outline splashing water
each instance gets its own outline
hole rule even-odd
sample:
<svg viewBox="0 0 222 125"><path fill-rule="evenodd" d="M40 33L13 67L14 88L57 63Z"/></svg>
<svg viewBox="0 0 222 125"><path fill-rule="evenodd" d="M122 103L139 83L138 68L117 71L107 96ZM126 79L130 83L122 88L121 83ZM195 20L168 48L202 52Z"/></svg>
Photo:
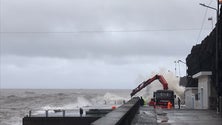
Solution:
<svg viewBox="0 0 222 125"><path fill-rule="evenodd" d="M162 75L163 75L163 76L166 80L167 81L169 90L173 90L177 97L181 97L179 98L184 99L184 93L185 87L179 86L179 78L176 77L173 73L174 72L169 72L166 70L162 68L157 72L152 72L149 76L142 80L140 81L144 81L151 78L157 74ZM146 87L146 89L142 90L136 95L143 96L147 101L147 99L150 100L153 96L153 92L157 91L155 90L159 90L163 89L163 87L161 83L157 80L156 80L151 83L151 84ZM141 75L140 78L142 78Z"/></svg>

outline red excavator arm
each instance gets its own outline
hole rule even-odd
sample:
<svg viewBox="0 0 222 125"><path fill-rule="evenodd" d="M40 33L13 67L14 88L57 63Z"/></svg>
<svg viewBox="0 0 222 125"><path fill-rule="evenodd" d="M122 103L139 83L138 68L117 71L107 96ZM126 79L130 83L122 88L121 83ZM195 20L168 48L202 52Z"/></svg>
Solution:
<svg viewBox="0 0 222 125"><path fill-rule="evenodd" d="M154 80L158 79L163 86L163 87L164 90L168 90L168 83L167 82L162 75L156 75L152 78L148 79L148 80L141 83L137 88L133 89L130 95L131 95L131 98L133 96L138 92L144 88L148 85L152 83Z"/></svg>

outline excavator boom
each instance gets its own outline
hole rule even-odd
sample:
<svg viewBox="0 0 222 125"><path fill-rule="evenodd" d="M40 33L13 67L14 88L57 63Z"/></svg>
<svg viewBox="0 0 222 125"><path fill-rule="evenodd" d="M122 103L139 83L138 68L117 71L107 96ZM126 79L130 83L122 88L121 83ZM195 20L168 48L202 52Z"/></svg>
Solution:
<svg viewBox="0 0 222 125"><path fill-rule="evenodd" d="M132 90L131 95L130 93L131 97L133 96L141 90L150 84L155 80L158 79L159 81L163 86L163 90L168 90L168 83L167 82L162 75L155 75L155 76L151 78L146 81L143 81L139 86Z"/></svg>

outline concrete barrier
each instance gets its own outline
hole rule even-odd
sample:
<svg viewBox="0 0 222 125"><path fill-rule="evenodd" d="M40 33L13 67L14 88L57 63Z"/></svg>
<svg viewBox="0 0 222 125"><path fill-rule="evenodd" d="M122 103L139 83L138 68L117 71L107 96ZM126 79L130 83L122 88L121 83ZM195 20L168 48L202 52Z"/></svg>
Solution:
<svg viewBox="0 0 222 125"><path fill-rule="evenodd" d="M109 113L103 117L97 120L90 125L130 125L132 120L134 117L139 108L140 104L140 99L139 97L135 97L133 98L129 101L113 111Z"/></svg>
<svg viewBox="0 0 222 125"><path fill-rule="evenodd" d="M101 117L24 117L23 120L23 125L75 125L73 124L78 125L89 125L94 121L100 118Z"/></svg>

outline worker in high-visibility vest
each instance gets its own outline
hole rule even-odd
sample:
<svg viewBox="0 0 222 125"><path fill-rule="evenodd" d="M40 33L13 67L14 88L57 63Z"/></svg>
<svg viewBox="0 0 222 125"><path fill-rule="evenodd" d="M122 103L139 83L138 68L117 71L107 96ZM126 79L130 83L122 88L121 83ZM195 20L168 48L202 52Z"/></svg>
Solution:
<svg viewBox="0 0 222 125"><path fill-rule="evenodd" d="M172 105L170 101L168 101L167 105L167 109L171 109L172 107Z"/></svg>

